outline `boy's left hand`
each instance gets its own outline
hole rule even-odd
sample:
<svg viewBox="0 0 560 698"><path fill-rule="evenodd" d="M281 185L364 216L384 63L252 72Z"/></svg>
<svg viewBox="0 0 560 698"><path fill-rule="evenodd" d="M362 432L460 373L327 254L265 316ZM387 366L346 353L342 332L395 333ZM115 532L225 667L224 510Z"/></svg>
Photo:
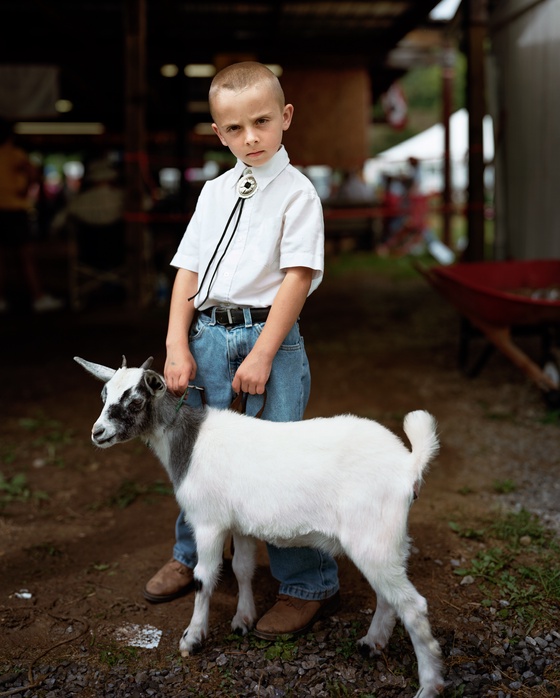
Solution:
<svg viewBox="0 0 560 698"><path fill-rule="evenodd" d="M260 335L251 351L239 367L232 382L232 388L235 393L243 392L251 394L263 394L271 372L273 361L282 343L298 318L309 291L312 279L312 269L304 267L293 267L286 270L285 277L272 305L270 313Z"/></svg>
<svg viewBox="0 0 560 698"><path fill-rule="evenodd" d="M245 392L251 394L263 394L271 372L272 362L261 355L251 351L239 367L232 382L232 388L235 393Z"/></svg>

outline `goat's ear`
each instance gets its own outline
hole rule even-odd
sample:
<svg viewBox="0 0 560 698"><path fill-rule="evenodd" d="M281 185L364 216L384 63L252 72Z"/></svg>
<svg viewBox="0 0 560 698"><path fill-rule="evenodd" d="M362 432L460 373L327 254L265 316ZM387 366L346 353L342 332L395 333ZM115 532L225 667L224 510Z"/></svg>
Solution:
<svg viewBox="0 0 560 698"><path fill-rule="evenodd" d="M145 383L148 388L155 396L159 396L165 392L167 388L165 381L161 375L156 372L152 370L147 370L144 374L144 379Z"/></svg>
<svg viewBox="0 0 560 698"><path fill-rule="evenodd" d="M116 371L116 370L97 364L87 361L79 357L74 357L74 360L84 368L88 372L96 378L104 382L108 382L112 378Z"/></svg>

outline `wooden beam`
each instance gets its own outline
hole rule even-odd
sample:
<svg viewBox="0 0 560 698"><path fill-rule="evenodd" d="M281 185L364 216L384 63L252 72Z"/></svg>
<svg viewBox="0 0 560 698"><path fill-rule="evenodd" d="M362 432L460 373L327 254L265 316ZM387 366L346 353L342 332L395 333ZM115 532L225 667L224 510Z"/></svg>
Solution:
<svg viewBox="0 0 560 698"><path fill-rule="evenodd" d="M487 34L487 0L465 0L467 71L467 107L469 115L469 165L468 188L468 244L464 256L465 261L483 261L485 251L484 228L484 165L483 142L483 119L486 112L484 70L484 44Z"/></svg>
<svg viewBox="0 0 560 698"><path fill-rule="evenodd" d="M447 35L444 40L444 45L442 55L442 119L444 130L444 147L443 170L444 179L443 196L443 227L442 240L445 245L452 248L453 244L451 233L452 207L452 195L451 158L450 127L450 121L452 110L452 96L455 68L455 51L450 39Z"/></svg>
<svg viewBox="0 0 560 698"><path fill-rule="evenodd" d="M143 304L145 299L143 290L146 282L144 276L145 224L140 222L145 192L144 179L142 173L147 166L145 119L146 101L146 80L145 57L146 35L146 0L125 0L124 22L125 26L125 174L126 196L126 233L129 301L131 305L137 307Z"/></svg>

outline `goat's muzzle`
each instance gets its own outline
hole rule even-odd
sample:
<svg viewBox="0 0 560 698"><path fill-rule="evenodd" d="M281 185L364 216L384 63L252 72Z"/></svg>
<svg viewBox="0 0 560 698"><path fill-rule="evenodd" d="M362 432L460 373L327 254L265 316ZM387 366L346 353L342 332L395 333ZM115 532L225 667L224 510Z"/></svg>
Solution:
<svg viewBox="0 0 560 698"><path fill-rule="evenodd" d="M103 448L107 448L112 445L115 441L115 434L108 434L105 428L101 426L94 425L92 429L91 436L92 443L96 446Z"/></svg>

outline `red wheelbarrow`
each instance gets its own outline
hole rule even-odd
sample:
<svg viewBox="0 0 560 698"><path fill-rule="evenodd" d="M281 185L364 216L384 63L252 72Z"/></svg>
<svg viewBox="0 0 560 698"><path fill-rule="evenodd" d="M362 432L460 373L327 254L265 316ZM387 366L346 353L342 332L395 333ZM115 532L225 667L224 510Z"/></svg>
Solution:
<svg viewBox="0 0 560 698"><path fill-rule="evenodd" d="M529 261L514 261L463 263L429 268L416 266L433 287L439 291L459 312L468 322L486 336L491 346L496 348L516 365L542 390L549 405L560 404L560 386L558 380L558 349L550 343L550 330L557 332L560 327L560 260L533 260ZM511 332L515 329L547 332L547 356L544 360L542 368L514 343Z"/></svg>

